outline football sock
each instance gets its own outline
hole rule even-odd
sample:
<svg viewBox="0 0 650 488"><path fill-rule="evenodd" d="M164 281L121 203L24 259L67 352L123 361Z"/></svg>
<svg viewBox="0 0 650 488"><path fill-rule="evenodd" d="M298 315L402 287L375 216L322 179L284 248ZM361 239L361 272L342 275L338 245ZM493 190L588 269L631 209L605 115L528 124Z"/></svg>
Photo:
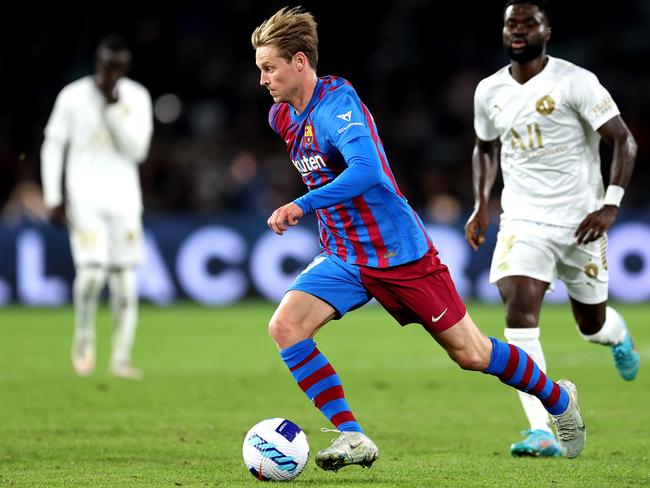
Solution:
<svg viewBox="0 0 650 488"><path fill-rule="evenodd" d="M540 340L540 327L533 328L505 328L504 335L508 343L521 349L536 363L541 372L546 373L546 364L544 355ZM517 391L519 397L525 413L528 419L531 430L542 430L552 432L548 422L549 418L546 410L537 398L529 394L522 391Z"/></svg>
<svg viewBox="0 0 650 488"><path fill-rule="evenodd" d="M106 277L106 273L104 269L100 267L79 267L76 271L73 286L73 296L75 315L75 327L74 338L75 344L87 343L94 346L95 340L95 317L100 293L104 285Z"/></svg>
<svg viewBox="0 0 650 488"><path fill-rule="evenodd" d="M544 374L530 357L519 347L502 342L494 337L490 337L493 347L490 362L484 373L496 376L504 383L535 396L539 399L549 413L553 415L558 415L565 412L569 403L569 397L566 391Z"/></svg>
<svg viewBox="0 0 650 488"><path fill-rule="evenodd" d="M312 402L340 431L350 431L363 432L352 413L347 403L340 379L329 362L317 348L313 339L309 338L280 351L280 355L290 371L294 379Z"/></svg>
<svg viewBox="0 0 650 488"><path fill-rule="evenodd" d="M130 361L137 323L138 301L135 271L129 267L111 271L109 279L109 288L114 321L111 364L116 366Z"/></svg>
<svg viewBox="0 0 650 488"><path fill-rule="evenodd" d="M581 336L587 341L604 345L615 345L620 343L625 338L626 330L626 325L621 315L614 309L608 306L606 309L606 318L604 323L600 330L596 333L591 335L586 335L579 331Z"/></svg>

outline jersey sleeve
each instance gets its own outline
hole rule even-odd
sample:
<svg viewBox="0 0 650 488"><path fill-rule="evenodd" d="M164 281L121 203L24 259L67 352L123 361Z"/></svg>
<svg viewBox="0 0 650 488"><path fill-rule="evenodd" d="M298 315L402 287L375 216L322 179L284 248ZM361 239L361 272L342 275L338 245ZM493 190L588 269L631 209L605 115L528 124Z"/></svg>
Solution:
<svg viewBox="0 0 650 488"><path fill-rule="evenodd" d="M63 154L70 135L71 123L71 108L67 91L63 90L58 96L45 129L45 136L41 150L41 176L44 202L47 208L53 208L63 203L62 184L63 162Z"/></svg>
<svg viewBox="0 0 650 488"><path fill-rule="evenodd" d="M487 100L485 87L483 83L479 83L475 91L474 98L474 129L477 137L484 141L491 141L498 138L499 134L492 120L489 116L487 108Z"/></svg>
<svg viewBox="0 0 650 488"><path fill-rule="evenodd" d="M70 132L72 120L72 108L70 105L70 96L68 96L68 90L64 89L59 94L56 99L52 112L45 128L45 138L65 144L70 136Z"/></svg>
<svg viewBox="0 0 650 488"><path fill-rule="evenodd" d="M105 121L119 151L134 162L141 162L146 159L150 144L153 130L152 102L148 91L143 87L138 87L127 100L120 99L117 103L107 106L104 111Z"/></svg>
<svg viewBox="0 0 650 488"><path fill-rule="evenodd" d="M271 128L279 135L279 130L278 117L280 109L280 104L274 104L270 107L268 118L268 122Z"/></svg>
<svg viewBox="0 0 650 488"><path fill-rule="evenodd" d="M335 147L340 151L347 144L351 141L359 137L372 137L368 119L372 116L364 110L359 99L352 88L346 90L342 89L340 94L332 94L323 108L322 112L319 117L319 122L320 130L325 133L326 139Z"/></svg>
<svg viewBox="0 0 650 488"><path fill-rule="evenodd" d="M620 114L619 109L609 93L601 84L595 74L584 69L578 68L569 85L569 103L580 115L583 119L589 123L593 130L597 130L607 121Z"/></svg>

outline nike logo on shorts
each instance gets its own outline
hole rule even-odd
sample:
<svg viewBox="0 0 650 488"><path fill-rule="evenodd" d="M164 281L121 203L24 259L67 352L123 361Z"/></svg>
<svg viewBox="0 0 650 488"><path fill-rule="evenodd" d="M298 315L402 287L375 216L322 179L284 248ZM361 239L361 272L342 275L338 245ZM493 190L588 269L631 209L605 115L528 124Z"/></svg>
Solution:
<svg viewBox="0 0 650 488"><path fill-rule="evenodd" d="M444 315L447 312L448 308L446 308L441 314L436 317L434 316L431 317L432 322L438 322Z"/></svg>

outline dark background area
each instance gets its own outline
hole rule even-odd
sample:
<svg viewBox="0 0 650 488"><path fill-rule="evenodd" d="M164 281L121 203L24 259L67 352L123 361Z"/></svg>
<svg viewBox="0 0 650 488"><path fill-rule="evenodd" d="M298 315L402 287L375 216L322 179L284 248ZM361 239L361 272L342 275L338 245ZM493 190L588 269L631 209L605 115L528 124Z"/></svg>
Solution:
<svg viewBox="0 0 650 488"><path fill-rule="evenodd" d="M146 85L155 103L156 127L150 154L141 171L146 211L161 213L255 212L263 215L304 192L301 181L288 159L283 144L267 125L267 114L272 100L258 84L259 75L250 41L252 30L280 7L297 3L237 1L208 6L177 5L165 8L131 4L96 5L83 12L62 7L24 7L2 18L0 33L0 199L6 219L38 215L38 187L29 182L39 182L39 156L42 134L57 93L64 85L93 71L95 45L106 33L119 32L130 42L134 56L130 77ZM335 74L349 79L373 114L398 181L409 200L430 219L451 220L472 206L471 171L473 92L478 81L508 63L501 44L503 1L451 2L403 0L397 2L359 3L301 2L319 22L320 52L318 75ZM626 208L649 210L650 72L650 1L634 0L605 4L595 9L593 1L556 2L549 54L560 57L593 71L613 96L640 146L634 178L623 203ZM611 153L604 147L603 165L606 176Z"/></svg>

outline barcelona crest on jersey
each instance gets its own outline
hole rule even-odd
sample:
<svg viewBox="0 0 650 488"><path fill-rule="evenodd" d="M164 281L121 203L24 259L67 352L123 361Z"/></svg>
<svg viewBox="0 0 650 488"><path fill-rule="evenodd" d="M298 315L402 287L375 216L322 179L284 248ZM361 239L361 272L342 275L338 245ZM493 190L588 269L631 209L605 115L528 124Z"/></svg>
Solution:
<svg viewBox="0 0 650 488"><path fill-rule="evenodd" d="M313 135L313 129L311 125L306 125L305 127L303 140L304 140L305 145L309 145L312 144L314 138Z"/></svg>

